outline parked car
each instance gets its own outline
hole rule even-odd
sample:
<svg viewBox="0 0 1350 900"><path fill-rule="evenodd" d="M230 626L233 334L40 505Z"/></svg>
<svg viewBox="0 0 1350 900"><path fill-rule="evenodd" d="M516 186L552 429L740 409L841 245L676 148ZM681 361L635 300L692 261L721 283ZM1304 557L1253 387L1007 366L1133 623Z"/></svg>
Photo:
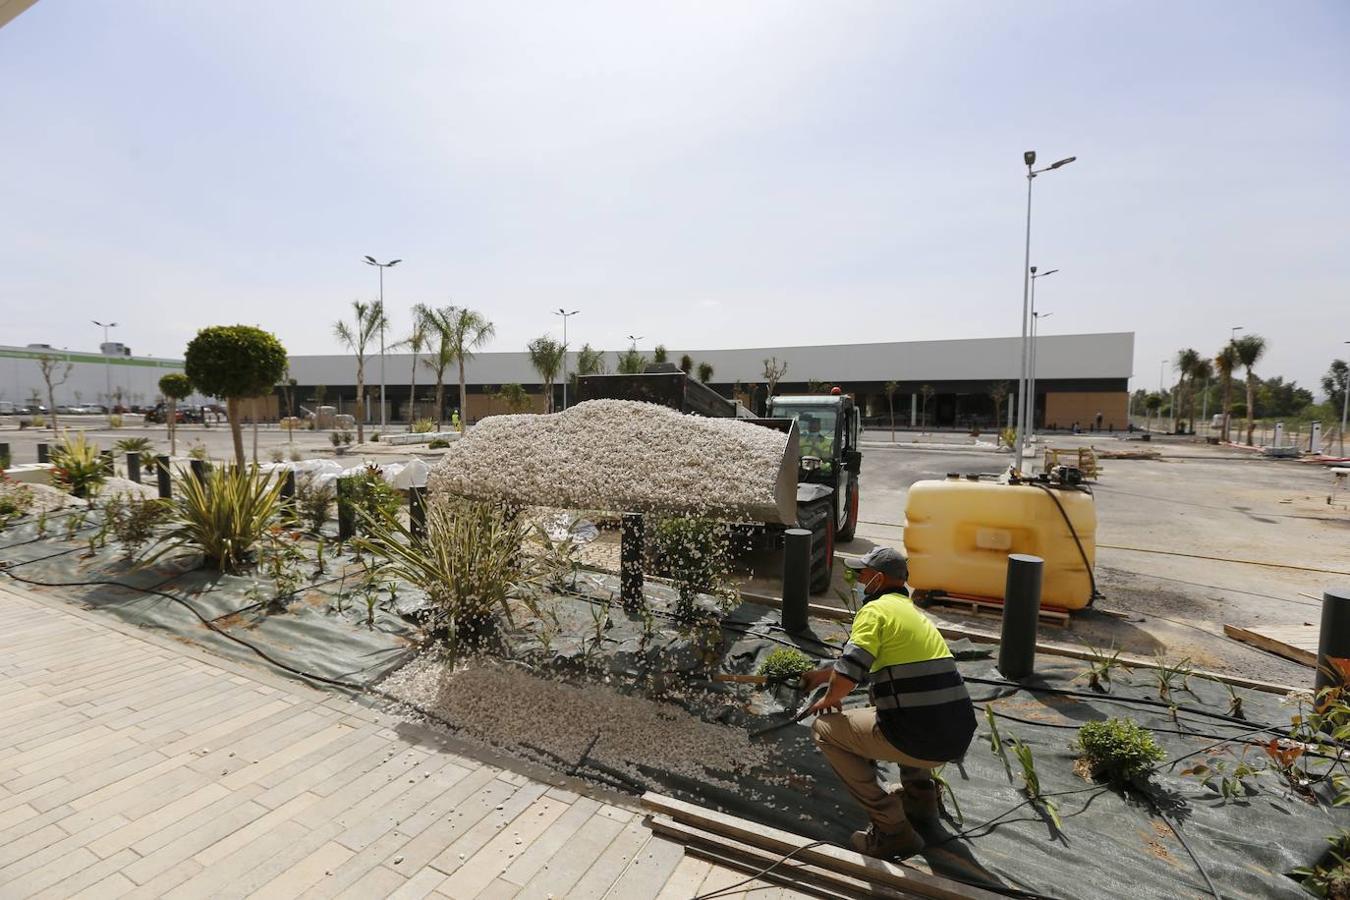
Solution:
<svg viewBox="0 0 1350 900"><path fill-rule="evenodd" d="M167 404L161 403L144 413L144 419L147 424L164 424L167 420ZM175 423L182 424L189 421L187 408L179 407L175 411Z"/></svg>

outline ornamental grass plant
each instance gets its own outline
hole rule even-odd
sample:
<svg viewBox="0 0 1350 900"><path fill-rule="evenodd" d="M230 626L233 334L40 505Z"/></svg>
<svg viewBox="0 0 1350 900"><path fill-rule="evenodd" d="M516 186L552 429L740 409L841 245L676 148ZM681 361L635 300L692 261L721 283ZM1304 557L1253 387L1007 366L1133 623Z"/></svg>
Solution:
<svg viewBox="0 0 1350 900"><path fill-rule="evenodd" d="M175 548L190 547L200 550L207 565L221 572L238 572L250 561L257 546L267 535L269 526L280 511L283 481L260 473L256 467L242 468L231 466L212 468L203 479L179 470L171 503L172 527L166 538L168 542L153 558Z"/></svg>

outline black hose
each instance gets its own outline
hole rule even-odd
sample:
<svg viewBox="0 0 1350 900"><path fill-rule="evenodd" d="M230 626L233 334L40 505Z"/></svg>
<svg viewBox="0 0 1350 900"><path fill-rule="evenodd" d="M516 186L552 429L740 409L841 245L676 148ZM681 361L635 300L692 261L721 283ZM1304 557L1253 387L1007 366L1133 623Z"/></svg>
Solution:
<svg viewBox="0 0 1350 900"><path fill-rule="evenodd" d="M1151 794L1146 790L1141 792L1156 815L1166 823L1186 851L1201 874L1210 892L1216 900L1223 900L1222 896L1215 885L1205 867L1187 841L1183 835L1181 830L1171 819L1166 816Z"/></svg>
<svg viewBox="0 0 1350 900"><path fill-rule="evenodd" d="M1080 539L1067 512L1052 489L1047 485L1037 481L1026 481L1025 483L1041 489L1047 493L1056 505L1072 537L1081 557L1090 581L1091 591L1086 608L1091 608L1097 599L1102 596L1098 590L1092 564L1088 557ZM1085 488L1071 488L1088 494L1092 495L1090 490Z"/></svg>

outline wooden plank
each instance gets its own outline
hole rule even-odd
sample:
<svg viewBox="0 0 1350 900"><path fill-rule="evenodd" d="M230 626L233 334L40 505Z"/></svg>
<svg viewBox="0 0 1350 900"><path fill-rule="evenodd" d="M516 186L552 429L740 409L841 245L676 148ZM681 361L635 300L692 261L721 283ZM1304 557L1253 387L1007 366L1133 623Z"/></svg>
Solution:
<svg viewBox="0 0 1350 900"><path fill-rule="evenodd" d="M648 791L641 800L644 807L682 822L755 846L781 854L797 850L796 858L828 870L876 882L912 894L946 900L973 898L980 900L998 900L999 895L971 886L831 845L807 848L812 842L807 838Z"/></svg>
<svg viewBox="0 0 1350 900"><path fill-rule="evenodd" d="M1318 626L1287 626L1241 627L1225 623L1224 634L1231 638L1312 668L1317 667Z"/></svg>
<svg viewBox="0 0 1350 900"><path fill-rule="evenodd" d="M784 863L780 862L783 854L773 852L658 815L648 820L653 832L684 844L689 854L686 861L697 857L721 866L734 865L751 874L761 872L778 863L773 870L759 877L763 880L786 885L814 885L858 897L875 897L884 900L908 900L916 895L899 891L880 883L852 877L829 869L803 863L796 857ZM682 895L686 899L692 892Z"/></svg>

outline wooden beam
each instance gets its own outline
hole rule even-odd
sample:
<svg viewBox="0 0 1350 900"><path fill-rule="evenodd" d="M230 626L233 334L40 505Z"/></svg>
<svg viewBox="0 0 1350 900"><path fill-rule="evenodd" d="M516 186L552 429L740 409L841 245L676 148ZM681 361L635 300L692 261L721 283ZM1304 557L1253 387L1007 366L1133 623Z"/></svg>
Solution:
<svg viewBox="0 0 1350 900"><path fill-rule="evenodd" d="M641 802L644 807L683 823L782 855L796 850L795 858L830 871L877 883L914 895L941 900L1001 900L1001 895L936 875L921 872L911 867L878 859L832 845L809 847L813 842L806 838L649 791L643 795Z"/></svg>
<svg viewBox="0 0 1350 900"><path fill-rule="evenodd" d="M1259 630L1224 624L1224 632L1228 637L1315 669L1317 665L1316 645L1319 637L1319 629L1315 626L1274 626ZM1312 649L1307 649L1308 637L1311 637Z"/></svg>

